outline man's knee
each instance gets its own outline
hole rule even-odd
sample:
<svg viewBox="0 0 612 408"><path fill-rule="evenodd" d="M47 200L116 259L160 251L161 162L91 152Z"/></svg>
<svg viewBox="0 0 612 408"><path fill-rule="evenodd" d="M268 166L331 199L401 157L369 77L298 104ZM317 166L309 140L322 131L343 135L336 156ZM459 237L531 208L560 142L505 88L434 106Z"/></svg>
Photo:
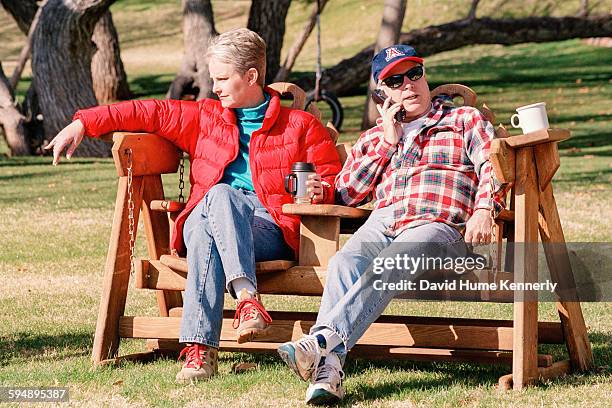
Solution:
<svg viewBox="0 0 612 408"><path fill-rule="evenodd" d="M354 252L348 252L338 251L329 261L327 279L338 279L338 280L354 282L365 272L369 265L369 260L361 254Z"/></svg>

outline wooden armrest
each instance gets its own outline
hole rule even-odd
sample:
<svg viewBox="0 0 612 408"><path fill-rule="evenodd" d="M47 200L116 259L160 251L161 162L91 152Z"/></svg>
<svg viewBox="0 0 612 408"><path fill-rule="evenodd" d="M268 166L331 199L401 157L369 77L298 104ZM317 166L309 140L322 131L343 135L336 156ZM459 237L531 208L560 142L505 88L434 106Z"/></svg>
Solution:
<svg viewBox="0 0 612 408"><path fill-rule="evenodd" d="M112 153L117 171L119 177L127 176L128 158L128 152L131 151L131 159L133 176L138 176L153 175L177 172L181 155L181 151L169 141L158 135L146 133L116 132L102 136L102 140L113 141Z"/></svg>
<svg viewBox="0 0 612 408"><path fill-rule="evenodd" d="M182 202L166 200L152 200L150 204L150 208L152 211L171 212L169 213L176 212L180 212L185 208L186 204Z"/></svg>
<svg viewBox="0 0 612 408"><path fill-rule="evenodd" d="M283 213L287 214L298 215L329 216L344 218L367 218L370 214L372 210L344 206L340 205L322 204L283 204L282 209Z"/></svg>
<svg viewBox="0 0 612 408"><path fill-rule="evenodd" d="M566 129L543 129L525 134L508 137L501 140L507 144L507 145L513 148L526 147L551 142L558 142L570 138L570 131Z"/></svg>
<svg viewBox="0 0 612 408"><path fill-rule="evenodd" d="M503 209L496 215L495 220L498 220L506 222L514 222L515 216L515 212L511 210Z"/></svg>

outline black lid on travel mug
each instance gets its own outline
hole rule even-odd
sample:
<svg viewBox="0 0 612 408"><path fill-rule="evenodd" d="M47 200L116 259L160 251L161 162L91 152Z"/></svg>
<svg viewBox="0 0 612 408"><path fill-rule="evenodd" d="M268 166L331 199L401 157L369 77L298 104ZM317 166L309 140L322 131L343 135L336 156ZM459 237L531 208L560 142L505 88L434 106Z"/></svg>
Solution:
<svg viewBox="0 0 612 408"><path fill-rule="evenodd" d="M297 162L293 163L292 168L291 167L292 172L315 172L315 167L313 163L305 162Z"/></svg>

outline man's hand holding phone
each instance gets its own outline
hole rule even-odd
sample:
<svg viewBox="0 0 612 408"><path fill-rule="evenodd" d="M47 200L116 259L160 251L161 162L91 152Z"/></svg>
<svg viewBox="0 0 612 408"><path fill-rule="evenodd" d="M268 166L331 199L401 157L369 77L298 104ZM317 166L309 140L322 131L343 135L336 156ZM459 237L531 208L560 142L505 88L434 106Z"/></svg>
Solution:
<svg viewBox="0 0 612 408"><path fill-rule="evenodd" d="M376 107L382 119L382 123L385 141L394 146L397 145L403 134L401 123L397 117L403 110L402 103L394 103L391 97L387 97L381 90L375 90L372 94L372 98L376 103ZM384 100L381 98L386 97Z"/></svg>

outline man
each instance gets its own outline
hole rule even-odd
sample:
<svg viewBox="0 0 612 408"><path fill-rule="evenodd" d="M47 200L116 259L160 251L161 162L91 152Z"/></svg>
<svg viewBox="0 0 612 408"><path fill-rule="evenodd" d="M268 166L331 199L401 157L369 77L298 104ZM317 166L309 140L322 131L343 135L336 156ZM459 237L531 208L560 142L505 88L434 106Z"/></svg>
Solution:
<svg viewBox="0 0 612 408"><path fill-rule="evenodd" d="M329 262L327 279L317 319L309 334L297 341L286 343L279 347L279 354L299 377L310 381L306 401L314 404L335 402L344 396L342 365L346 354L398 293L376 289L375 281L391 282L406 279L414 280L427 271L422 268L408 272L397 267L385 273L373 272L374 260L394 258L399 254L411 257L465 256L465 243L484 243L490 240L492 202L489 184L491 166L488 158L490 142L495 131L477 109L469 107L453 107L447 98L436 98L432 101L425 73L424 61L411 46L396 45L382 50L372 59L372 74L377 86L387 97L382 105L377 105L380 116L375 127L363 133L354 146L343 168L335 180L336 195L344 204L354 206L364 202L373 193L375 200L375 208L368 220Z"/></svg>
<svg viewBox="0 0 612 408"><path fill-rule="evenodd" d="M341 166L335 146L326 130L316 118L307 112L283 107L278 93L264 85L266 53L266 44L258 34L248 29L235 29L215 37L208 50L210 75L213 81L213 90L219 100L205 99L198 101L132 101L78 111L73 122L60 132L47 148L53 148L55 165L65 148L69 159L85 135L96 137L115 130L142 131L158 134L189 154L191 191L186 207L176 220L171 246L180 253L186 253L189 270L186 285L179 342L188 344L181 352L187 359L176 376L177 382L186 383L208 379L217 373L217 358L223 318L224 290L228 291L237 301L234 325L238 343L246 342L265 332L272 321L257 293L255 265L258 261L294 258L299 245L299 217L282 214L281 206L293 200L285 190L283 181L293 163L301 161L315 163L317 173L308 182L308 191L314 203L333 202L333 181Z"/></svg>

